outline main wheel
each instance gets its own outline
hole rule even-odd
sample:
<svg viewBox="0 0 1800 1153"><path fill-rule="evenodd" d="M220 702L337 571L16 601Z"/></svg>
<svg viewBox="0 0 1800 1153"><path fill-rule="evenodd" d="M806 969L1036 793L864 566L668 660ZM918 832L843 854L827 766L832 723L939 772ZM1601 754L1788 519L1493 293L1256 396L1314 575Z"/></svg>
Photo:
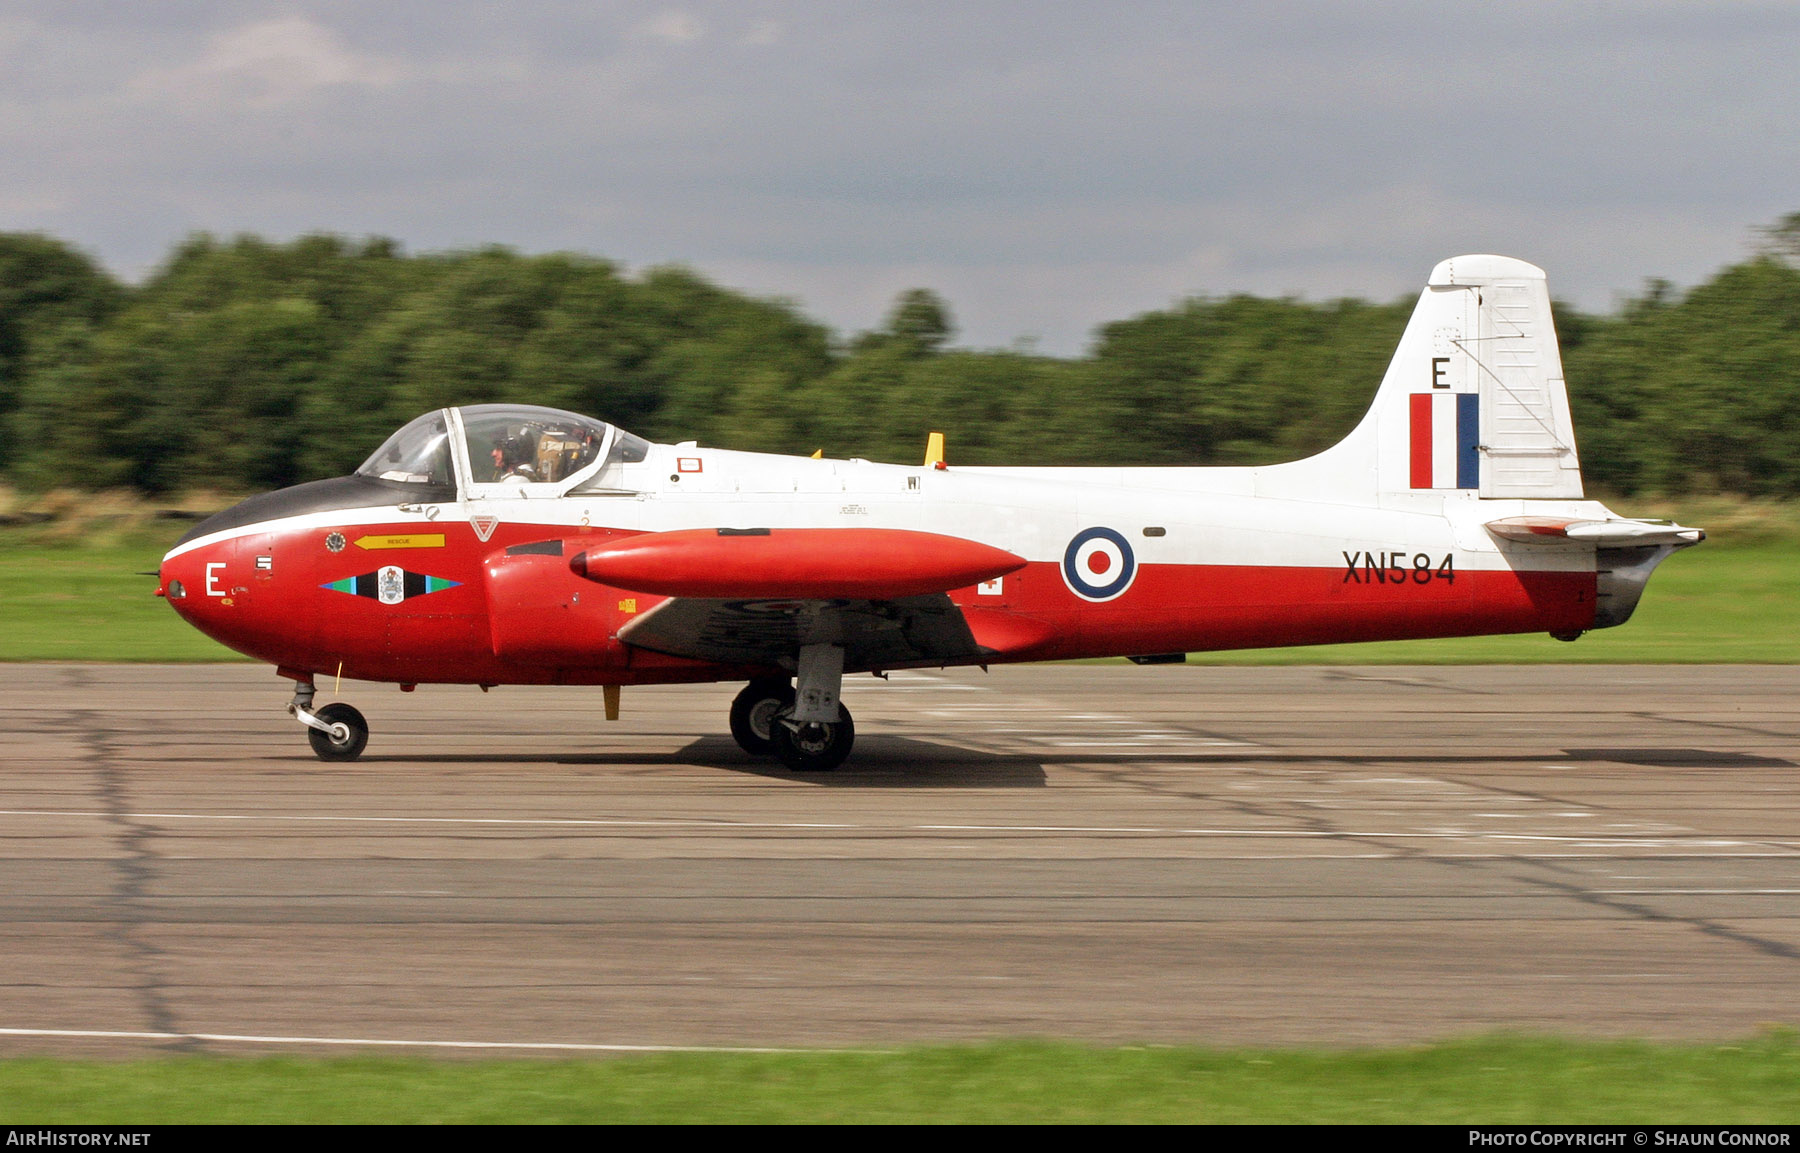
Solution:
<svg viewBox="0 0 1800 1153"><path fill-rule="evenodd" d="M730 729L733 737L744 751L754 756L766 756L775 752L772 731L775 714L794 705L795 692L785 679L766 678L751 681L735 698L730 711Z"/></svg>
<svg viewBox="0 0 1800 1153"><path fill-rule="evenodd" d="M774 720L772 732L775 753L785 766L794 771L823 771L836 768L849 756L854 740L854 723L849 710L840 704L840 720L828 723L812 722L798 724L787 719L792 710L786 710Z"/></svg>
<svg viewBox="0 0 1800 1153"><path fill-rule="evenodd" d="M307 731L309 741L316 755L325 761L353 761L361 755L368 741L369 730L365 717L355 708L345 703L331 703L318 710L314 715L327 725L344 725L345 734L340 741L332 734L308 726Z"/></svg>

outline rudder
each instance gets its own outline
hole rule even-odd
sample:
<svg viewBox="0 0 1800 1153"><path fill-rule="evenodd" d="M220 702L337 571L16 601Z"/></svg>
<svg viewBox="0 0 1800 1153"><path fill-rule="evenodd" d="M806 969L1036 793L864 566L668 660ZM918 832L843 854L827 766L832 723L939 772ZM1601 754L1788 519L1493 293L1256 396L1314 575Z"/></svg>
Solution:
<svg viewBox="0 0 1800 1153"><path fill-rule="evenodd" d="M1378 425L1378 487L1383 491L1451 490L1475 493L1484 498L1560 499L1584 496L1558 345L1544 271L1524 261L1494 255L1470 255L1445 260L1435 267L1388 369L1370 414Z"/></svg>
<svg viewBox="0 0 1800 1153"><path fill-rule="evenodd" d="M1493 255L1470 255L1439 262L1422 293L1366 416L1345 440L1315 457L1265 470L1262 487L1270 491L1315 491L1321 484L1348 500L1380 499L1385 494L1439 494L1520 499L1582 499L1584 491L1544 271L1524 261Z"/></svg>

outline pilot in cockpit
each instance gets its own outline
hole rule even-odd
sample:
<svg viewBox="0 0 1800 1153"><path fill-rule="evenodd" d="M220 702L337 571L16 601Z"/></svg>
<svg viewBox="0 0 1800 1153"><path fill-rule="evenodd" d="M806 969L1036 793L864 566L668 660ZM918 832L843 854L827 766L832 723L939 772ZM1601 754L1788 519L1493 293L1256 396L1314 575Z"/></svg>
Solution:
<svg viewBox="0 0 1800 1153"><path fill-rule="evenodd" d="M516 432L509 432L495 441L491 455L494 463L496 480L510 483L532 483L539 480L535 463L537 455L536 437Z"/></svg>

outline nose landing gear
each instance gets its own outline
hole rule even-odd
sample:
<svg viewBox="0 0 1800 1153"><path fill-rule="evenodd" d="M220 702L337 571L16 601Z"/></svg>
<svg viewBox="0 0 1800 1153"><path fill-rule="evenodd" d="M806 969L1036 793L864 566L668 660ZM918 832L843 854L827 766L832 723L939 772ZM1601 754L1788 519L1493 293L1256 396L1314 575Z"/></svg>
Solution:
<svg viewBox="0 0 1800 1153"><path fill-rule="evenodd" d="M287 710L307 727L309 742L316 756L325 761L353 761L359 757L367 744L369 729L366 720L359 710L340 702L329 704L314 712L312 706L316 686L309 680L297 680L293 698Z"/></svg>

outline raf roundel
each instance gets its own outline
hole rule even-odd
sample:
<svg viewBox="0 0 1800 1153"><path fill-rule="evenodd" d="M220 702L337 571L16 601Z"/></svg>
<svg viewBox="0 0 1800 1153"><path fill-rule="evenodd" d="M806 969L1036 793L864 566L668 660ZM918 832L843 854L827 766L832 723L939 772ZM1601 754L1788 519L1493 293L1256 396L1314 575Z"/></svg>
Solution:
<svg viewBox="0 0 1800 1153"><path fill-rule="evenodd" d="M1131 585L1136 573L1135 559L1129 543L1121 533L1106 527L1092 527L1077 533L1066 548L1062 564L1063 576L1071 591L1085 600L1097 602L1111 600L1123 594Z"/></svg>

